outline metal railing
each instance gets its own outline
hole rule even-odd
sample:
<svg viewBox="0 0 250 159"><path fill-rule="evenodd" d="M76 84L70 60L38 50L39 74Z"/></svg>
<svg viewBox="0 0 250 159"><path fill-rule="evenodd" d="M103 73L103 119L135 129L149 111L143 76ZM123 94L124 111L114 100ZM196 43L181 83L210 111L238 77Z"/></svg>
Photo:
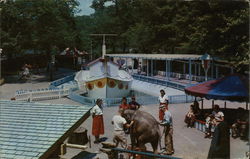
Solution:
<svg viewBox="0 0 250 159"><path fill-rule="evenodd" d="M124 153L137 154L143 156L151 157L153 158L157 158L172 159L181 159L177 157L174 157L166 155L155 154L153 153L145 152L130 150L118 148L112 148L112 150L117 152L120 153L118 152ZM119 156L119 154L117 154L116 158L119 159L120 159Z"/></svg>
<svg viewBox="0 0 250 159"><path fill-rule="evenodd" d="M71 81L73 81L75 76L75 73L73 74L60 79L56 80L52 82L51 82L49 87L52 88L56 87L63 84L64 83Z"/></svg>
<svg viewBox="0 0 250 159"><path fill-rule="evenodd" d="M86 105L94 105L96 100L97 100L96 98L92 98L84 96L82 96L73 92L71 92L68 97L72 100L80 103ZM185 103L189 103L194 101L194 97L185 95L172 95L174 96L169 96L169 102L170 104ZM148 96L140 96L136 97L136 101L142 105L159 104L158 97L157 97L146 95ZM122 98L103 98L104 107L119 106L121 103ZM132 99L128 98L128 102L132 101L130 100Z"/></svg>
<svg viewBox="0 0 250 159"><path fill-rule="evenodd" d="M57 99L69 95L72 90L73 89L67 89L51 88L49 89L47 88L45 89L32 90L26 91L28 90L21 91L17 91L14 98L19 101L37 101L46 100Z"/></svg>
<svg viewBox="0 0 250 159"><path fill-rule="evenodd" d="M185 90L183 89L187 86L185 84L181 84L176 82L164 80L165 79L158 79L153 77L138 75L136 75L134 73L133 78L138 80L147 82L156 84L164 86L169 87L180 90Z"/></svg>
<svg viewBox="0 0 250 159"><path fill-rule="evenodd" d="M173 78L182 79L190 80L194 81L201 82L205 81L205 76L202 76L198 75L200 76L195 75L191 75L191 76L188 74L184 73L170 72L166 72L169 73L169 76ZM155 71L154 74L159 75L165 77L166 77L166 73L165 71ZM214 79L215 78L208 77L208 80Z"/></svg>

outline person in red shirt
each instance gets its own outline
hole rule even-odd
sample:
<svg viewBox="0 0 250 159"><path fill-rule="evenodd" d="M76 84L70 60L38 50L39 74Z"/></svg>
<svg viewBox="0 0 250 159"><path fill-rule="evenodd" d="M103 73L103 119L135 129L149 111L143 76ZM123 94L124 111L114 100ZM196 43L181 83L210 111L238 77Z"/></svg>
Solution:
<svg viewBox="0 0 250 159"><path fill-rule="evenodd" d="M122 110L130 109L130 107L128 103L127 104L127 100L126 97L123 97L122 99L122 103L119 107L119 109L124 109Z"/></svg>

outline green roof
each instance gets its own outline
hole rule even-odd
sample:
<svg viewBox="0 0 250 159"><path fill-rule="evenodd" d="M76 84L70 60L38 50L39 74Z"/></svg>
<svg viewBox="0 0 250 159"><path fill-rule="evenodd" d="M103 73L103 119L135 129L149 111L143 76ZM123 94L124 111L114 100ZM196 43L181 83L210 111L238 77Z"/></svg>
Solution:
<svg viewBox="0 0 250 159"><path fill-rule="evenodd" d="M85 120L89 117L89 111L91 107L83 106L64 105L27 102L5 101L0 100L0 159L7 158L26 158L24 159L33 158L47 158L68 136L72 132Z"/></svg>

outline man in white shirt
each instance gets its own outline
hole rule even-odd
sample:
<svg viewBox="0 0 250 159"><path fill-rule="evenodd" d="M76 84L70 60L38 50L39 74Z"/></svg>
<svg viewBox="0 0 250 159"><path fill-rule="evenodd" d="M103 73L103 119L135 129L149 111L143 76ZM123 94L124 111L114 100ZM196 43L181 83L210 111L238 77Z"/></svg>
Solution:
<svg viewBox="0 0 250 159"><path fill-rule="evenodd" d="M159 101L159 120L162 121L164 116L164 112L163 108L166 107L164 108L168 109L168 97L165 92L164 90L160 90L160 95L158 99Z"/></svg>
<svg viewBox="0 0 250 159"><path fill-rule="evenodd" d="M217 105L214 105L214 116L216 121L216 125L217 125L221 122L224 121L224 116L223 112L219 111L220 107L219 109L219 105L215 104Z"/></svg>
<svg viewBox="0 0 250 159"><path fill-rule="evenodd" d="M121 141L121 146L122 148L126 148L127 146L127 141L124 130L124 127L129 128L133 123L133 122L132 120L130 124L127 124L127 122L121 115L123 111L124 110L120 109L118 110L118 114L114 116L112 120L112 124L114 125L114 136L113 141L116 145L116 148Z"/></svg>

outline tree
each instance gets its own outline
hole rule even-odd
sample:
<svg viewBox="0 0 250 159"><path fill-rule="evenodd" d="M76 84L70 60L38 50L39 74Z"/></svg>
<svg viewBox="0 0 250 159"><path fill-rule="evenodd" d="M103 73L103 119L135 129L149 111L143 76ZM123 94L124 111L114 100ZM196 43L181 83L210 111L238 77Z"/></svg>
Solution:
<svg viewBox="0 0 250 159"><path fill-rule="evenodd" d="M184 53L201 54L208 53L214 56L233 62L235 66L239 66L243 63L245 64L249 59L249 6L247 2L239 1L191 1L153 0L94 0L92 6L96 12L90 16L92 27L87 29L85 34L94 33L115 33L119 35L115 41L111 41L110 45L115 46L117 51L122 52L127 52L131 48L137 52L152 53ZM106 5L106 2L111 2L109 6Z"/></svg>
<svg viewBox="0 0 250 159"><path fill-rule="evenodd" d="M27 50L32 50L35 52L45 52L49 56L52 46L56 46L61 50L68 46L76 46L77 32L75 25L74 15L77 11L76 6L77 8L78 2L75 0L45 0L41 1L33 0L9 0L5 3L1 3L1 21L3 22L1 26L1 41L4 52L10 57L14 54L19 54L24 52Z"/></svg>

